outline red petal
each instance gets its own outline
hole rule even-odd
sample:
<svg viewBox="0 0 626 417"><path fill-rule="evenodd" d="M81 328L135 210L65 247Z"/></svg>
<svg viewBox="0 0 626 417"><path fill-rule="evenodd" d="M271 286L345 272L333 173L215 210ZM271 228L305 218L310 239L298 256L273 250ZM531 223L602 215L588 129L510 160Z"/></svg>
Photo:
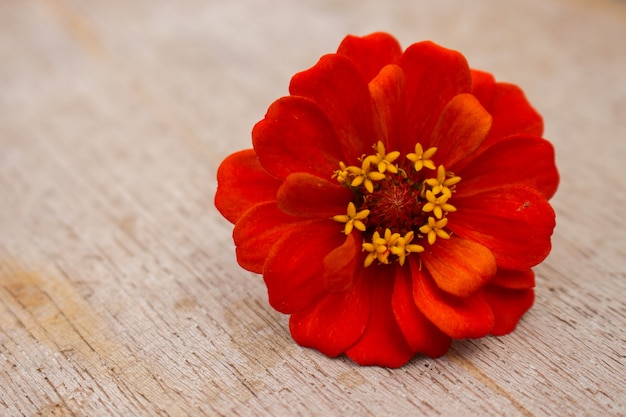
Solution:
<svg viewBox="0 0 626 417"><path fill-rule="evenodd" d="M338 293L329 293L317 303L304 310L294 313L290 319L290 331L295 341L302 346L314 348L328 356L336 356L344 352L360 338L365 328L369 313L369 289L364 285L362 276L357 275L353 285L346 291Z"/></svg>
<svg viewBox="0 0 626 417"><path fill-rule="evenodd" d="M476 150L481 144L489 131L491 124L491 115L484 109L476 98L470 94L458 94L445 107L440 116L430 141L430 146L439 147L435 159L449 169L453 169L454 165Z"/></svg>
<svg viewBox="0 0 626 417"><path fill-rule="evenodd" d="M218 188L215 197L215 206L226 219L234 223L249 209L259 203L276 199L276 193L281 181L269 174L259 163L254 151L250 149L237 152L229 156L221 163L217 173Z"/></svg>
<svg viewBox="0 0 626 417"><path fill-rule="evenodd" d="M360 255L362 252L361 246L362 238L361 234L354 231L346 237L345 243L331 251L324 259L324 271L323 280L326 289L331 292L336 292L345 291L351 284L362 262L362 258Z"/></svg>
<svg viewBox="0 0 626 417"><path fill-rule="evenodd" d="M349 35L343 40L338 49L337 53L348 57L356 65L364 80L368 81L373 79L385 65L397 63L402 53L401 46L395 38L386 33L378 32L366 36L360 37Z"/></svg>
<svg viewBox="0 0 626 417"><path fill-rule="evenodd" d="M484 104L486 109L493 117L493 125L485 141L484 145L489 146L508 136L518 134L528 134L540 137L543 133L543 121L541 115L531 106L523 92L518 86L506 83L495 83L493 94L489 104Z"/></svg>
<svg viewBox="0 0 626 417"><path fill-rule="evenodd" d="M529 289L535 287L535 273L530 269L520 271L508 270L499 270L495 277L491 280L489 284L510 289Z"/></svg>
<svg viewBox="0 0 626 417"><path fill-rule="evenodd" d="M465 59L460 53L441 47L428 41L410 45L402 56L400 63L406 77L406 107L404 141L404 148L398 150L405 154L413 151L415 143L419 141L425 149L431 146L428 142L442 110L449 101L458 94L470 92L471 84L471 77L469 68Z"/></svg>
<svg viewBox="0 0 626 417"><path fill-rule="evenodd" d="M270 305L277 310L284 313L292 313L306 307L323 295L326 291L323 280L324 258L335 248L341 245L345 237L340 233L332 222L320 221L311 221L304 223L300 223L299 227L290 229L273 245L263 269L263 275L268 291Z"/></svg>
<svg viewBox="0 0 626 417"><path fill-rule="evenodd" d="M417 306L431 322L449 336L456 339L483 337L493 329L494 323L494 317L482 291L472 296L463 298L454 296L444 292L439 289L425 271L420 271L416 262L411 259L411 270L413 277L414 300Z"/></svg>
<svg viewBox="0 0 626 417"><path fill-rule="evenodd" d="M485 288L485 297L491 308L495 317L495 323L494 327L491 331L492 334L497 336L506 334L512 332L523 315L533 305L534 299L534 292L532 289L520 290L509 289L490 285Z"/></svg>
<svg viewBox="0 0 626 417"><path fill-rule="evenodd" d="M310 69L297 74L292 78L290 86L290 93L295 96L302 96L312 99L321 109L333 125L339 141L337 145L343 150L344 160L348 165L360 165L358 159L363 154L369 152L378 139L373 126L373 115L371 99L366 83L353 63L346 57L336 54L330 54L322 57L316 65Z"/></svg>
<svg viewBox="0 0 626 417"><path fill-rule="evenodd" d="M487 109L490 107L495 91L495 80L492 74L478 70L473 69L471 70L472 82L472 86L471 93L480 101L481 105Z"/></svg>
<svg viewBox="0 0 626 417"><path fill-rule="evenodd" d="M473 241L453 236L450 240L438 239L434 245L421 254L422 261L439 288L453 295L465 297L475 293L487 283L496 273L497 269L494 257L490 250L484 246Z"/></svg>
<svg viewBox="0 0 626 417"><path fill-rule="evenodd" d="M277 200L279 208L289 214L300 217L330 218L335 215L341 215L346 213L348 203L354 198L354 194L347 188L336 183L331 182L310 174L302 173L295 173L288 176L279 189L277 195Z"/></svg>
<svg viewBox="0 0 626 417"><path fill-rule="evenodd" d="M400 149L402 139L400 135L401 118L403 117L404 103L404 74L399 66L395 65L388 65L382 69L374 79L369 84L369 89L374 104L375 118L379 125L377 129L380 133L381 139L389 151Z"/></svg>
<svg viewBox="0 0 626 417"><path fill-rule="evenodd" d="M367 268L367 276L370 293L370 312L368 323L362 336L355 345L345 352L351 359L361 365L374 365L395 368L404 364L413 356L413 352L409 347L397 323L392 309L393 275L393 268L373 266Z"/></svg>
<svg viewBox="0 0 626 417"><path fill-rule="evenodd" d="M448 226L457 235L482 244L491 250L500 268L520 270L527 269L541 262L549 254L551 247L550 238L555 225L555 213L544 197L536 191L522 186L510 186L462 198L459 194L453 198L458 211L450 214Z"/></svg>
<svg viewBox="0 0 626 417"><path fill-rule="evenodd" d="M482 192L508 185L519 184L535 189L541 193L548 199L555 193L559 182L559 176L555 163L554 147L549 142L539 137L523 135L510 137L488 148L468 165L467 167L454 172L462 178L462 187L458 188L459 194L464 196L475 193Z"/></svg>
<svg viewBox="0 0 626 417"><path fill-rule="evenodd" d="M329 120L315 103L302 97L283 97L271 105L264 119L253 128L252 136L255 150L262 165L273 174L282 178L293 172L306 172L326 178L330 177L334 170L338 169L338 164L342 157L333 127Z"/></svg>
<svg viewBox="0 0 626 417"><path fill-rule="evenodd" d="M441 356L447 352L451 343L451 338L439 330L433 323L429 321L417 307L414 300L410 271L408 268L396 268L397 272L394 284L392 300L392 306L396 320L411 350L415 352L420 352L434 358Z"/></svg>
<svg viewBox="0 0 626 417"><path fill-rule="evenodd" d="M275 201L259 204L248 210L237 222L233 231L233 238L236 246L237 260L242 267L256 273L261 273L266 259L272 247L280 237L294 228L298 228L303 219L288 215L278 209Z"/></svg>

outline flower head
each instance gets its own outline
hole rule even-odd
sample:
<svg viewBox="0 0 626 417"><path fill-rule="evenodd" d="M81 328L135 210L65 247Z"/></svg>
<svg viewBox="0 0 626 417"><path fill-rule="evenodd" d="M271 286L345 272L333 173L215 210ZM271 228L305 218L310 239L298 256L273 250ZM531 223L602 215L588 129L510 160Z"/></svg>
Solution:
<svg viewBox="0 0 626 417"><path fill-rule="evenodd" d="M263 275L272 307L290 316L290 334L300 344L333 356L344 353L362 365L401 366L418 352L433 357L444 355L452 340L510 333L534 301L534 275L531 269L548 255L556 216L547 200L555 193L559 181L552 145L542 137L543 121L516 85L496 82L491 74L470 69L463 55L430 42L415 43L403 51L396 40L383 32L362 37L346 36L336 53L323 56L315 66L292 77L289 96L276 100L252 131L253 149L238 152L225 159L219 169L215 203L220 212L235 225L233 234L238 262L244 268Z"/></svg>

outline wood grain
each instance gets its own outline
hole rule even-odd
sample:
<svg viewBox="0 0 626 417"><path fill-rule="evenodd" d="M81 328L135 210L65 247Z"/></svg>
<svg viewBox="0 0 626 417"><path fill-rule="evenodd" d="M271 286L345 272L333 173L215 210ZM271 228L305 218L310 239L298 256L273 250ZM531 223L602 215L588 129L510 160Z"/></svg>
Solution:
<svg viewBox="0 0 626 417"><path fill-rule="evenodd" d="M626 415L626 306L626 175L626 81L626 3L617 0L481 1L412 2L342 1L209 2L203 1L31 0L0 3L0 388L0 416L215 415L579 416ZM554 203L558 220L551 257L537 268L537 303L510 336L455 342L449 354L437 360L418 357L399 370L357 366L343 357L332 359L296 345L289 336L286 317L270 309L262 279L239 268L235 261L230 226L214 209L215 171L225 155L250 146L250 129L274 99L286 93L290 75L313 64L321 54L332 51L346 33L364 34L377 30L392 31L405 45L426 38L465 52L472 66L493 72L500 79L519 83L546 119L546 135L555 143L562 182Z"/></svg>

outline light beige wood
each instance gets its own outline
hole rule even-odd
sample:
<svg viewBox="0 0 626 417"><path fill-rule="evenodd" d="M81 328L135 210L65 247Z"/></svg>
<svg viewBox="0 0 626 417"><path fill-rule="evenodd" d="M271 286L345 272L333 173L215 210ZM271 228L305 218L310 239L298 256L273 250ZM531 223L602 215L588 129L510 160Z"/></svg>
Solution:
<svg viewBox="0 0 626 417"><path fill-rule="evenodd" d="M0 414L10 416L356 415L441 416L587 416L626 415L625 393L626 205L626 2L615 0L423 1L213 1L27 0L0 2ZM274 99L286 93L290 75L311 65L324 53L333 51L346 33L364 34L377 30L392 31L404 45L427 38L464 52L473 66L493 72L500 79L519 83L546 120L546 134L556 145L562 184L553 202L559 216L551 256L537 270L537 302L511 336L456 342L449 355L437 360L419 357L398 370L359 367L344 358L330 359L293 343L287 331L287 318L269 308L261 278L240 269L235 262L230 226L213 208L216 167L227 154L250 146L250 129Z"/></svg>

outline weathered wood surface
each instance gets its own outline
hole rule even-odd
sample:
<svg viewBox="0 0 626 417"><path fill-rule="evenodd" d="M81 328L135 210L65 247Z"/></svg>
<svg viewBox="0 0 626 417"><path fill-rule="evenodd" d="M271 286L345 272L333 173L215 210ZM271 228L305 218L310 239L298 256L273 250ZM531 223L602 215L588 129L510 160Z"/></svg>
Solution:
<svg viewBox="0 0 626 417"><path fill-rule="evenodd" d="M0 8L0 416L199 415L438 415L575 416L626 415L625 393L626 205L626 2L616 0L420 1L234 1L4 0ZM241 270L234 261L229 225L213 209L216 167L223 156L250 145L249 131L273 99L285 94L290 75L313 64L321 54L332 51L346 33L364 34L377 30L391 31L406 45L427 38L464 52L472 65L521 85L546 119L547 135L556 145L563 184L553 202L559 216L552 255L538 269L537 303L511 336L455 343L449 355L437 360L417 358L401 369L359 368L345 358L331 359L293 344L287 330L287 318L269 308L261 279Z"/></svg>

